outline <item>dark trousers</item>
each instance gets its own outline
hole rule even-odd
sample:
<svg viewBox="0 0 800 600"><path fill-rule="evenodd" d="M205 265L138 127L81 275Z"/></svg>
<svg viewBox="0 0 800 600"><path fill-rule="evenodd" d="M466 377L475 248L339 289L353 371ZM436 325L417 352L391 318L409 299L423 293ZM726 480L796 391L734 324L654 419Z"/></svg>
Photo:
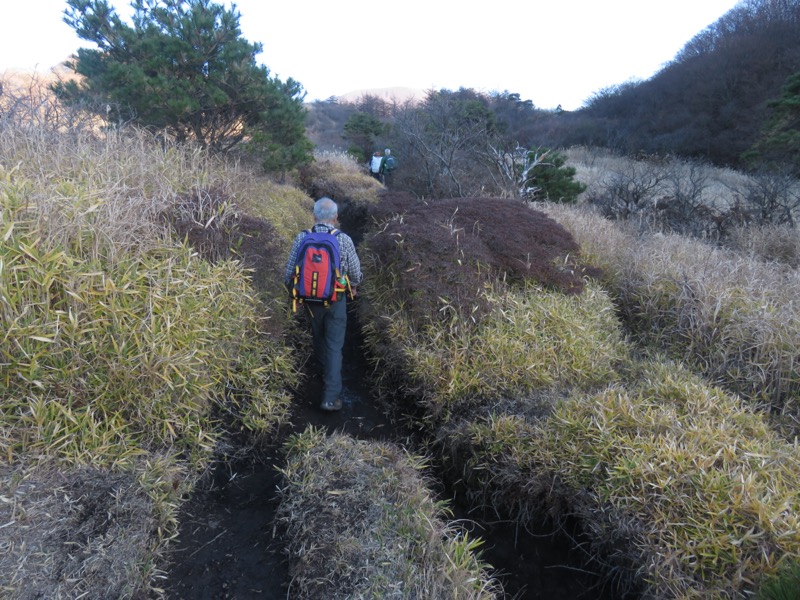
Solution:
<svg viewBox="0 0 800 600"><path fill-rule="evenodd" d="M314 351L317 359L323 370L323 393L322 402L334 402L339 396L342 390L342 351L345 338L347 318L346 305L346 300L343 298L335 302L330 303L327 307L320 303L310 302L304 303L310 311Z"/></svg>

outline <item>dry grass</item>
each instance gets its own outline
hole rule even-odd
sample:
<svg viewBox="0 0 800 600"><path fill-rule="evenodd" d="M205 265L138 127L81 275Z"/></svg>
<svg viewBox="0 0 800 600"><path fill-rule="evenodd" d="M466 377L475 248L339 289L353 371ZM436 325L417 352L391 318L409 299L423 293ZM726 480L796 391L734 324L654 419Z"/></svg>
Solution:
<svg viewBox="0 0 800 600"><path fill-rule="evenodd" d="M358 204L377 202L379 194L384 188L380 183L370 176L364 165L360 165L354 158L345 152L335 151L315 152L314 162L301 170L299 185L315 199L324 196L329 197L338 202L346 201Z"/></svg>
<svg viewBox="0 0 800 600"><path fill-rule="evenodd" d="M587 185L587 189L581 194L580 199L604 194L615 175L636 172L636 162L630 158L619 155L607 149L578 146L567 149L565 153L568 159L567 164L576 169L575 180ZM728 207L734 200L733 190L743 187L750 180L745 174L729 169L708 166L704 168L708 176L708 180L702 191L701 200L706 206L721 208ZM648 196L651 200L672 194L671 180L666 179ZM675 162L672 167L678 175L686 175L690 167L690 163Z"/></svg>
<svg viewBox="0 0 800 600"><path fill-rule="evenodd" d="M426 486L423 459L407 454L396 446L358 441L343 435L327 436L311 428L289 440L287 447L288 456L278 515L279 524L286 530L293 578L288 595L307 599L384 598L487 599L500 597L500 589L476 551L481 542L470 538L463 529L446 523L447 508L433 499Z"/></svg>
<svg viewBox="0 0 800 600"><path fill-rule="evenodd" d="M784 264L793 269L800 267L800 231L796 228L792 228L785 226L765 225L759 226L742 227L734 229L728 242L729 246L741 254L754 257L765 262Z"/></svg>
<svg viewBox="0 0 800 600"><path fill-rule="evenodd" d="M678 236L638 236L585 211L571 207L549 206L547 212L571 231L580 242L585 256L604 270L604 282L617 300L625 322L642 343L667 350L670 354L693 366L709 378L746 397L756 405L766 404L774 411L796 417L800 408L797 404L800 382L797 358L800 347L800 315L795 299L800 280L796 270Z"/></svg>
<svg viewBox="0 0 800 600"><path fill-rule="evenodd" d="M289 243L308 197L272 184L241 186L243 167L213 159L194 149L159 144L141 133L113 131L101 138L87 132L62 134L47 127L14 127L5 120L0 128L0 452L9 464L0 494L5 499L22 493L0 535L14 565L3 569L6 598L27 598L34 580L48 597L104 596L104 587L120 598L133 597L156 584L158 557L176 530L177 505L227 437L235 435L255 443L271 440L288 413L287 383L294 375L291 353L281 339L263 335L273 314L258 299L250 275L238 261L205 261L190 247L179 244L167 224L187 219L212 231L218 222L231 227L242 221L238 200L244 195L266 215L279 213L272 235ZM50 494L25 492L24 482L53 481L61 470L76 494ZM76 549L69 565L64 564L66 541ZM125 481L123 488L106 493L105 482ZM74 498L99 496L80 509ZM273 196L251 198L260 189ZM129 507L127 498L137 499L136 508Z"/></svg>
<svg viewBox="0 0 800 600"><path fill-rule="evenodd" d="M164 545L154 544L154 530L175 531L174 521L179 497L186 490L180 483L186 476L171 460L153 459L150 464L143 464L136 471L116 472L88 467L63 468L52 463L32 467L0 468L0 487L2 494L0 517L3 527L0 543L0 596L20 600L43 598L63 599L80 598L130 598L151 587L160 575L156 562Z"/></svg>

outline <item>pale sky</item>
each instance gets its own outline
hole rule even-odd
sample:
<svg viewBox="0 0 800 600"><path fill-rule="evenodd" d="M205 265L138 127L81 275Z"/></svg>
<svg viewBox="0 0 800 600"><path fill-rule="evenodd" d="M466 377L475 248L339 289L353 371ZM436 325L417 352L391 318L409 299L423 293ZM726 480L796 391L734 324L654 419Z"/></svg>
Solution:
<svg viewBox="0 0 800 600"><path fill-rule="evenodd" d="M307 93L306 100L325 99L359 90L393 87L432 89L470 87L483 92L510 91L541 108L577 109L598 90L634 79L646 79L671 60L690 39L736 5L739 0L494 0L486 3L463 0L400 0L385 2L360 0L241 0L235 3L241 15L240 26L247 41L263 43L264 52L257 58L282 80L292 77L302 84ZM80 39L62 20L66 0L2 0L3 10L0 20L0 74L11 68L45 72L88 43ZM123 18L130 14L130 0L109 0Z"/></svg>

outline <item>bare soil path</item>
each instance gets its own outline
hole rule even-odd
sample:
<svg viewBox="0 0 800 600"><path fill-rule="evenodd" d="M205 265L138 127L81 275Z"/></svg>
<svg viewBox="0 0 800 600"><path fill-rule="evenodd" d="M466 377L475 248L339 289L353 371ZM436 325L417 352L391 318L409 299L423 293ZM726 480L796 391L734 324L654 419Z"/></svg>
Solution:
<svg viewBox="0 0 800 600"><path fill-rule="evenodd" d="M260 460L220 465L206 487L198 491L182 510L180 531L171 567L163 586L170 600L291 599L289 588L291 578L280 540L275 535L273 520L277 505L276 490L280 483L280 458L277 454ZM499 571L509 598L560 600L620 600L604 588L599 577L584 570L579 566L584 557L573 539L563 531L554 532L549 529L531 533L520 531L509 522L488 523L477 520L456 503L453 507L456 517L465 521L475 534L485 540L484 558ZM369 367L360 348L361 340L353 325L349 329L344 358L344 406L341 412L330 414L317 409L321 382L311 375L296 392L292 428L298 431L310 425L334 431L343 431L358 438L388 440L405 444L411 433L387 417L371 394L367 381Z"/></svg>
<svg viewBox="0 0 800 600"><path fill-rule="evenodd" d="M273 523L278 502L276 490L280 483L281 456L276 452L259 460L219 465L208 485L198 491L183 509L180 518L181 526L171 565L163 586L169 600L275 600L279 599L302 600L290 595L291 574ZM484 540L483 558L497 570L509 600L624 600L605 587L602 578L583 569L585 556L578 542L567 532L546 527L534 532L523 531L508 522L487 523L453 502L453 515ZM370 388L370 367L365 357L355 307L348 308L348 325L343 364L343 409L336 413L326 413L318 409L322 381L311 374L295 389L291 430L302 432L308 425L346 433L360 439L373 439L403 444L415 451L412 432L390 417ZM342 224L342 230L356 232L353 238L358 245L363 225L357 221ZM443 483L435 492L448 499L453 496Z"/></svg>

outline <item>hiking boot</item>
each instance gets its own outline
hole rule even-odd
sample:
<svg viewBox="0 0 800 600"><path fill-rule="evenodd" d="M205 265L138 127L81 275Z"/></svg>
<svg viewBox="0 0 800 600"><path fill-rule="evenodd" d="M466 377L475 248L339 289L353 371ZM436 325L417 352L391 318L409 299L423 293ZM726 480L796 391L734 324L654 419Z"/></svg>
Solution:
<svg viewBox="0 0 800 600"><path fill-rule="evenodd" d="M341 398L337 398L332 401L324 401L320 406L321 409L327 411L337 411L342 409L343 404Z"/></svg>

